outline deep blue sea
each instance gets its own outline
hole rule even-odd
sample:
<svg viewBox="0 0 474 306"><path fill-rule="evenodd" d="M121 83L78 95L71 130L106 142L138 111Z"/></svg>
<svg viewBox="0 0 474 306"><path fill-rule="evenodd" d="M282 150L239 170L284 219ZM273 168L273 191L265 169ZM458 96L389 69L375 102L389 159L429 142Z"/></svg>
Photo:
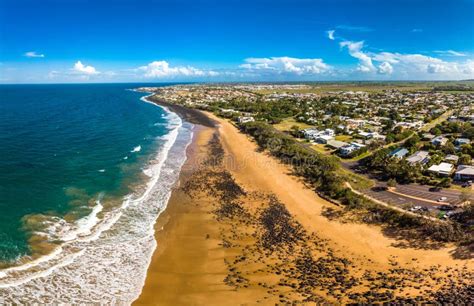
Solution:
<svg viewBox="0 0 474 306"><path fill-rule="evenodd" d="M124 260L118 248L123 244L122 249L136 242L143 243L133 248L140 251L145 271L148 258L154 248L152 224L166 203L171 183L175 181L185 157L184 150L192 134L190 125L183 125L179 117L155 105L140 99L149 94L129 90L142 86L139 84L73 84L69 85L0 85L0 261L5 269L0 271L0 296L10 296L6 301L29 302L25 300L15 300L15 296L24 296L36 281L48 289L48 278L70 277L62 269L66 266L71 272L77 264L74 279L82 275L84 283L83 293L68 301L94 301L92 289L100 293L100 286L96 285L87 293L87 279L93 277L98 283L94 268L99 272L106 268L100 257L110 256L105 248L116 248L117 261ZM123 285L114 292L114 285L104 283L112 294L110 302L127 301L136 294L137 286L126 289ZM127 269L126 264L117 263L117 271ZM79 270L84 264L89 265L85 271ZM134 257L128 252L129 260ZM44 273L37 277L38 271ZM139 281L143 273L137 276Z"/></svg>

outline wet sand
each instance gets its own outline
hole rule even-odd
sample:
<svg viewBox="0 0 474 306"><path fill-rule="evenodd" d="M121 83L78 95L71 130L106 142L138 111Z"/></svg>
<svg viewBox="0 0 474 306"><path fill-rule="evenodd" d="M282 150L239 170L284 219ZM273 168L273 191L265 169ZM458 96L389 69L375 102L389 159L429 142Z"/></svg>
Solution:
<svg viewBox="0 0 474 306"><path fill-rule="evenodd" d="M218 128L198 126L192 146L188 147L188 159L181 174L180 183L174 190L166 211L159 217L156 227L157 250L153 256L143 293L134 304L179 305L253 304L258 303L271 304L295 301L302 302L330 303L399 301L404 302L427 301L451 301L472 299L472 283L474 267L471 261L453 259L450 254L455 248L430 250L394 247L399 241L384 236L379 227L353 223L343 223L326 218L322 214L325 207L340 208L320 198L297 178L290 175L291 170L264 153L258 152L255 144L228 122L208 114L211 119L220 124Z"/></svg>

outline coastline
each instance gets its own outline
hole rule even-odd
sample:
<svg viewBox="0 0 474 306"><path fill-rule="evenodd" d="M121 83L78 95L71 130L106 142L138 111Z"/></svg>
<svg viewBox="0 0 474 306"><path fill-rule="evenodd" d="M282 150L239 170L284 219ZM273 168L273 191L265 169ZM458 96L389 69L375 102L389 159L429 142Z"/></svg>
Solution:
<svg viewBox="0 0 474 306"><path fill-rule="evenodd" d="M182 122L180 116L166 109L160 112L168 131L158 136L160 140L156 150L151 150L148 160L140 170L140 181L134 185L133 192L114 201L103 201L100 195L90 214L72 223L63 234L64 240L53 252L27 263L0 271L0 301L7 303L21 302L28 303L40 300L47 301L81 303L85 301L94 302L129 303L138 297L146 277L146 271L155 248L154 229L155 220L166 206L173 186L179 175L179 171L186 158L185 149L192 139L192 124ZM65 285L51 290L59 281ZM141 147L129 152L133 154L140 151ZM147 103L146 96L139 99ZM115 260L110 262L112 252ZM76 290L77 286L81 287L80 293ZM46 290L36 290L42 287Z"/></svg>
<svg viewBox="0 0 474 306"><path fill-rule="evenodd" d="M383 301L392 298L408 298L400 301L424 301L436 292L445 292L449 288L449 280L442 277L447 273L457 273L459 277L472 275L474 270L473 263L454 259L450 256L451 248L435 250L413 249L396 247L397 240L384 236L380 228L363 224L345 223L330 220L322 215L325 207L340 209L333 204L319 197L298 179L290 175L290 169L266 154L257 152L257 147L246 135L242 134L230 123L211 114L179 107L181 112L192 112L187 118L200 118L196 111L219 125L215 127L204 126L197 123L195 136L187 151L187 159L180 174L179 184L173 191L166 210L159 217L155 227L155 236L158 246L153 255L141 296L133 303L137 305L206 304L222 304L237 298L240 304L260 302L271 303L282 303L292 301L343 303L357 301L370 301L371 293L365 293L370 284L360 276L364 273L373 273L377 290L383 288L391 277L398 277L405 286L377 299ZM282 202L292 220L284 225L305 231L302 239L320 245L313 251L328 259L325 263L326 272L321 272L319 277L340 292L320 283L301 294L292 289L291 282L300 282L304 276L291 271L280 270L280 262L293 264L302 260L295 250L310 248L305 242L300 241L283 244L276 257L261 247L263 241L255 240L264 229L257 218L253 221L244 220L233 210L222 213L227 206L218 204L222 190L209 194L198 188L182 188L193 182L207 180L206 187L212 185L210 177L198 177L204 161L216 153L208 145L217 134L225 156L223 163L212 167L212 171L223 171L232 175L232 181L226 182L226 186L237 184L247 194L238 197L238 208L246 211L249 220L265 211L267 195L274 196ZM336 283L331 278L341 263L350 262L352 266ZM378 274L394 270L394 266L400 269L383 278L377 278ZM343 292L353 289L354 298L349 299ZM350 282L352 278L358 279L359 284L357 288ZM162 105L175 112L174 104ZM430 276L422 274L424 270L431 271ZM253 235L244 234L257 228ZM254 248L252 254L247 253L249 248ZM252 256L261 253L258 258Z"/></svg>

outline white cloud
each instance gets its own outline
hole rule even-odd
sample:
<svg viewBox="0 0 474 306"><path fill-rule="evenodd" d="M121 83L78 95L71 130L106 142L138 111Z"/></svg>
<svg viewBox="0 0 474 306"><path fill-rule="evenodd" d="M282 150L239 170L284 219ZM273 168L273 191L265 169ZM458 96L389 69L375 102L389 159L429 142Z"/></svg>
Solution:
<svg viewBox="0 0 474 306"><path fill-rule="evenodd" d="M367 54L362 51L362 49L364 46L364 41L355 42L349 41L341 41L340 44L341 48L347 48L351 56L358 59L359 61L358 70L362 72L371 72L375 71L375 68L372 62L372 60Z"/></svg>
<svg viewBox="0 0 474 306"><path fill-rule="evenodd" d="M384 62L378 66L378 72L381 74L391 74L393 73L393 69L392 65L388 62Z"/></svg>
<svg viewBox="0 0 474 306"><path fill-rule="evenodd" d="M324 73L329 71L333 68L322 61L324 60L317 58L312 58L304 59L288 57L271 57L269 58L249 58L245 59L245 64L240 65L240 67L249 70L270 73L282 74L283 73L299 75L311 75Z"/></svg>
<svg viewBox="0 0 474 306"><path fill-rule="evenodd" d="M25 57L34 58L43 58L46 56L43 54L39 54L34 51L30 51L25 53L24 54Z"/></svg>
<svg viewBox="0 0 474 306"><path fill-rule="evenodd" d="M183 76L188 77L210 77L219 75L219 73L211 70L203 70L189 66L178 66L174 67L170 66L168 62L164 61L153 61L147 65L139 67L138 70L142 72L145 77L150 78L162 78Z"/></svg>
<svg viewBox="0 0 474 306"><path fill-rule="evenodd" d="M72 68L73 72L74 72L78 74L89 75L95 75L100 73L92 66L87 66L83 64L82 63L81 61L77 61L74 65L73 70Z"/></svg>
<svg viewBox="0 0 474 306"><path fill-rule="evenodd" d="M415 28L410 31L413 33L419 33L423 32L423 29Z"/></svg>
<svg viewBox="0 0 474 306"><path fill-rule="evenodd" d="M325 32L327 33L329 39L331 40L335 40L335 37L334 36L335 30L330 30Z"/></svg>
<svg viewBox="0 0 474 306"><path fill-rule="evenodd" d="M439 50L434 52L439 54L441 55L450 56L454 56L461 57L468 56L464 53L452 50Z"/></svg>

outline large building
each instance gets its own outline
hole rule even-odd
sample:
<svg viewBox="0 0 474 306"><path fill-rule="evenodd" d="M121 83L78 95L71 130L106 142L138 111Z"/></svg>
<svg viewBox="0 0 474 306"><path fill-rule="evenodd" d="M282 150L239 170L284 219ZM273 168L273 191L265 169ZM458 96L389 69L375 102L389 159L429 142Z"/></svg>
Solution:
<svg viewBox="0 0 474 306"><path fill-rule="evenodd" d="M457 180L474 180L474 166L466 165L459 165L455 173L455 174L454 178Z"/></svg>
<svg viewBox="0 0 474 306"><path fill-rule="evenodd" d="M428 168L428 171L435 173L440 176L450 176L452 173L454 169L454 168L453 164L443 162L437 165L432 165L432 166Z"/></svg>

